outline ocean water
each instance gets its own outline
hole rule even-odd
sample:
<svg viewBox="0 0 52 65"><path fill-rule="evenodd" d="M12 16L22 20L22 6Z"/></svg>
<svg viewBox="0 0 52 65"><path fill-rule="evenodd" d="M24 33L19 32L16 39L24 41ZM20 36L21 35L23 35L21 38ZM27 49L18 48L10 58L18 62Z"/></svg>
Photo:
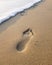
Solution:
<svg viewBox="0 0 52 65"><path fill-rule="evenodd" d="M25 9L26 9L34 5L34 4L39 2L40 1L42 0L0 0L0 23L1 23L13 16L14 16L18 13L24 10Z"/></svg>

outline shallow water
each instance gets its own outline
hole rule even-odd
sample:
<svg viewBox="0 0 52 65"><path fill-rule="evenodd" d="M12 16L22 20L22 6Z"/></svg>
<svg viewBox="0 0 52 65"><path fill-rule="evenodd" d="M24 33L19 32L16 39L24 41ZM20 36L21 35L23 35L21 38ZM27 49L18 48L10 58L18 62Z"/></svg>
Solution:
<svg viewBox="0 0 52 65"><path fill-rule="evenodd" d="M16 15L18 11L19 12L20 12L27 8L31 7L32 5L42 0L0 0L0 23L9 18Z"/></svg>

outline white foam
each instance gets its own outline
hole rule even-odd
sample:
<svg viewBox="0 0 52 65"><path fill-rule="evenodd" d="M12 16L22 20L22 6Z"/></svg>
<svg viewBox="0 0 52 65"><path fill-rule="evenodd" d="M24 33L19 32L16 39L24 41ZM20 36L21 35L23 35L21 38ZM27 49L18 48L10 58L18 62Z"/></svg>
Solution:
<svg viewBox="0 0 52 65"><path fill-rule="evenodd" d="M16 13L23 11L23 10L28 8L35 4L36 3L42 0L0 0L0 23L1 23L7 19L9 19L11 17L16 15Z"/></svg>

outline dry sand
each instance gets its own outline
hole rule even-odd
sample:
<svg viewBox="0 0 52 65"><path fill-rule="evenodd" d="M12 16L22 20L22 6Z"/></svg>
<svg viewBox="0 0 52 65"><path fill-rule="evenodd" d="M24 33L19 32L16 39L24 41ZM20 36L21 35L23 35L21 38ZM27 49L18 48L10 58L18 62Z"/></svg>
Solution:
<svg viewBox="0 0 52 65"><path fill-rule="evenodd" d="M20 16L20 14L16 16L13 18L12 18L6 22L1 25L0 26L0 65L52 65L52 0L44 0L44 1L35 7L27 11L26 13L22 14L24 16ZM20 44L22 43L22 46L25 45L22 51L23 51L22 53L20 49L20 52L17 48L16 50L16 46L20 43L18 42L21 41ZM24 34L23 35L24 30L25 32L27 28L28 30L28 28L32 29L33 34L32 36L31 32L28 31Z"/></svg>

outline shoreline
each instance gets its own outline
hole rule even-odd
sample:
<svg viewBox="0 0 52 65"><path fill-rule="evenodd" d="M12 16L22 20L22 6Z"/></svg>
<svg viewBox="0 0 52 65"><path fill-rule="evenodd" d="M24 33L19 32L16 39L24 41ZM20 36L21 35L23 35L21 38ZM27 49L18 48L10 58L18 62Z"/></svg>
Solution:
<svg viewBox="0 0 52 65"><path fill-rule="evenodd" d="M26 7L18 8L20 9L15 11L17 12L13 11L16 13L11 12L11 15L7 15L9 16L3 18L3 19L0 20L0 25L5 22L19 14L25 11L26 10L27 10L35 6L37 5L35 4L38 4L42 2L44 0L40 0L39 2L30 3L25 6ZM31 5L30 6L30 4L31 4Z"/></svg>
<svg viewBox="0 0 52 65"><path fill-rule="evenodd" d="M0 24L0 34L3 30L4 29L7 29L8 27L9 25L10 27L10 25L15 23L15 21L20 19L21 17L25 16L28 12L29 11L35 9L37 8L35 7L39 7L37 6L42 5L40 4L44 2L44 0L42 0L40 1L29 8L26 9L18 13L14 16L13 16L8 19L7 19L1 23ZM1 30L2 27L3 29ZM7 25L7 27L6 26L5 25ZM12 22L11 23L11 21L12 21ZM3 26L4 25L4 28Z"/></svg>

